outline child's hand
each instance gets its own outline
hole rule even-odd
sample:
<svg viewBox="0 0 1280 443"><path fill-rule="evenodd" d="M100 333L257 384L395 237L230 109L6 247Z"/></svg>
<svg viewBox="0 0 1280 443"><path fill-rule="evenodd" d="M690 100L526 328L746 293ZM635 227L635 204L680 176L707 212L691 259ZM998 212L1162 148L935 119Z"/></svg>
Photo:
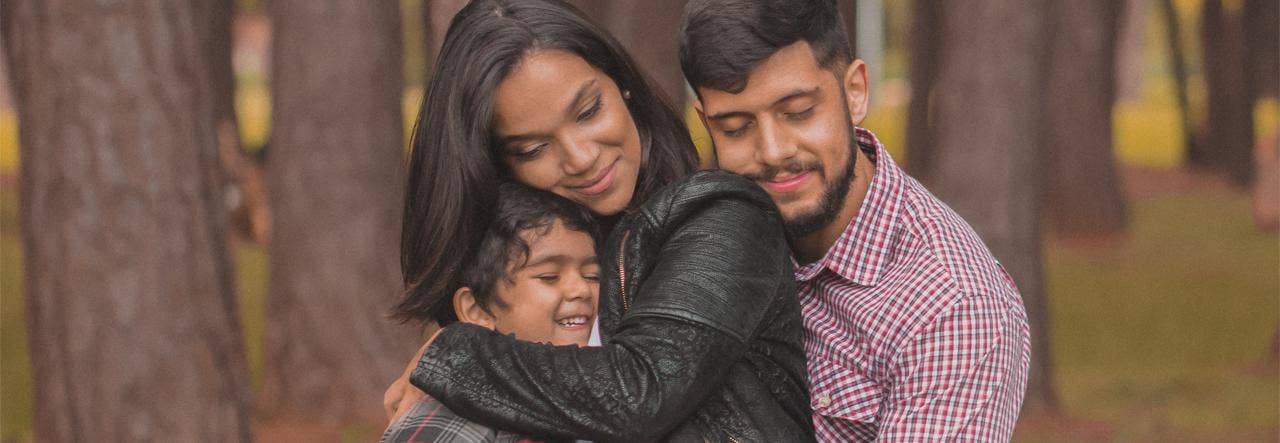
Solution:
<svg viewBox="0 0 1280 443"><path fill-rule="evenodd" d="M410 410L417 401L424 397L426 394L411 384L410 377L427 348L440 332L438 328L416 354L400 377L391 384L384 393L383 405L389 421L392 422L401 415Z"/></svg>

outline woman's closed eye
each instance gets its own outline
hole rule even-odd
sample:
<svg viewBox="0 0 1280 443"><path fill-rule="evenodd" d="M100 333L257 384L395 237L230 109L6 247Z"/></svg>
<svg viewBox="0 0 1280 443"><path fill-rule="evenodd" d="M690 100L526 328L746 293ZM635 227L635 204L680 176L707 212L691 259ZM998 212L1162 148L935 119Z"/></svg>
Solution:
<svg viewBox="0 0 1280 443"><path fill-rule="evenodd" d="M541 143L519 149L514 151L511 155L513 157L518 161L525 161L532 160L536 158L545 151L548 145L547 143Z"/></svg>
<svg viewBox="0 0 1280 443"><path fill-rule="evenodd" d="M596 116L602 107L602 100L600 95L597 95L594 99L592 105L587 109L581 112L576 118L577 122L585 122Z"/></svg>

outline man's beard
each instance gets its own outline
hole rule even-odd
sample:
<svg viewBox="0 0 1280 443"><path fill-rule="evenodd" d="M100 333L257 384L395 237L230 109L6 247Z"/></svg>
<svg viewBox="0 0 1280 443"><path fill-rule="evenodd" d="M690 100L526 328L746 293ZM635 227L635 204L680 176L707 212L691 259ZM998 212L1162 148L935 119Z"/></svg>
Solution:
<svg viewBox="0 0 1280 443"><path fill-rule="evenodd" d="M788 236L792 239L798 239L818 231L831 224L843 208L854 177L858 146L853 128L850 123L848 130L849 157L845 164L845 170L834 182L826 183L818 206L809 211L784 219L784 223Z"/></svg>

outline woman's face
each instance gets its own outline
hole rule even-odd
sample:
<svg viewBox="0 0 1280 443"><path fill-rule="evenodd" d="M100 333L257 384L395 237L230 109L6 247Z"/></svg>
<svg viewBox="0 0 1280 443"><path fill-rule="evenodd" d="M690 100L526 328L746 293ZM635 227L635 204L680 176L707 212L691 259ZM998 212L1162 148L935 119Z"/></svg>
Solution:
<svg viewBox="0 0 1280 443"><path fill-rule="evenodd" d="M585 206L598 215L612 215L621 212L629 203L635 190L641 161L640 137L620 91L612 79L574 54L558 50L535 50L527 55L498 87L495 98L495 115L493 128L500 156L517 180L532 187L553 192Z"/></svg>

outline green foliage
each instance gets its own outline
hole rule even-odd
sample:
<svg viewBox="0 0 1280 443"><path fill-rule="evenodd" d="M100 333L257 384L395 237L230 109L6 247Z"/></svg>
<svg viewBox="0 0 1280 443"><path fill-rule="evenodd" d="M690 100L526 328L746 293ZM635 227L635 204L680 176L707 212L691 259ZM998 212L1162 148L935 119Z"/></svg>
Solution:
<svg viewBox="0 0 1280 443"><path fill-rule="evenodd" d="M1264 358L1278 325L1276 312L1280 311L1280 254L1275 234L1260 233L1252 224L1248 197L1228 190L1200 190L1133 202L1129 237L1115 248L1075 248L1051 242L1047 252L1048 285L1055 369L1065 411L1071 414L1110 423L1120 440L1164 440L1173 435L1239 435L1250 432L1273 432L1280 424L1277 375L1274 369L1255 368Z"/></svg>

